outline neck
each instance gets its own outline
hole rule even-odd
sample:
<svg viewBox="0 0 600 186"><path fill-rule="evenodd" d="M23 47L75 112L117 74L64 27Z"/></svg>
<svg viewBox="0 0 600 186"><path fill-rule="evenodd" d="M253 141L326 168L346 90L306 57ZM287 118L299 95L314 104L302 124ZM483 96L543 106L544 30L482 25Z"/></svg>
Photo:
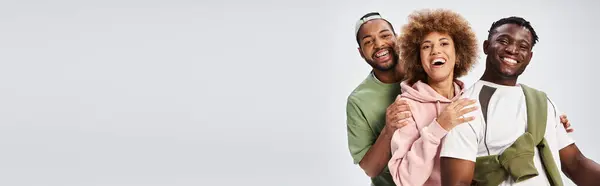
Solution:
<svg viewBox="0 0 600 186"><path fill-rule="evenodd" d="M499 73L495 72L492 72L492 70L488 68L486 68L486 69L480 80L482 80L490 82L497 84L508 86L516 86L516 84L518 76L510 77L504 76Z"/></svg>
<svg viewBox="0 0 600 186"><path fill-rule="evenodd" d="M430 79L428 79L428 85L433 89L439 94L449 99L452 99L455 95L454 86L454 82L452 77L449 77L444 80L441 81L437 81L437 82Z"/></svg>
<svg viewBox="0 0 600 186"><path fill-rule="evenodd" d="M403 78L402 75L394 70L382 71L377 69L373 69L374 74L377 79L382 82L387 84L396 83L400 82Z"/></svg>

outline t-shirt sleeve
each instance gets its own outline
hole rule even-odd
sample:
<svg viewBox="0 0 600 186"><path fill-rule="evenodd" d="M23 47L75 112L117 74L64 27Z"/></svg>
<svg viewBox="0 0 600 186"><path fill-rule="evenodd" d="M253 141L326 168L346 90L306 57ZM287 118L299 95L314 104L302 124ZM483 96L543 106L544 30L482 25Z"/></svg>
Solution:
<svg viewBox="0 0 600 186"><path fill-rule="evenodd" d="M575 142L575 140L569 136L565 129L563 124L560 121L560 116L562 113L550 99L548 99L548 105L553 107L552 108L554 109L549 109L548 115L549 114L553 114L556 132L556 136L557 142L559 149L562 149L566 147Z"/></svg>
<svg viewBox="0 0 600 186"><path fill-rule="evenodd" d="M475 116L474 120L470 122L457 125L456 127L449 131L444 140L440 154L440 157L448 157L472 161L475 162L476 160L478 149L478 135L476 131L478 126L482 126L483 122L483 118L481 118L481 114L476 114L482 110L477 110L464 115L464 117L468 117Z"/></svg>
<svg viewBox="0 0 600 186"><path fill-rule="evenodd" d="M350 97L347 102L346 115L347 113L347 130L348 146L355 165L358 164L362 159L367 152L371 147L377 136L375 136L372 130L369 126L365 117L363 113L354 100Z"/></svg>

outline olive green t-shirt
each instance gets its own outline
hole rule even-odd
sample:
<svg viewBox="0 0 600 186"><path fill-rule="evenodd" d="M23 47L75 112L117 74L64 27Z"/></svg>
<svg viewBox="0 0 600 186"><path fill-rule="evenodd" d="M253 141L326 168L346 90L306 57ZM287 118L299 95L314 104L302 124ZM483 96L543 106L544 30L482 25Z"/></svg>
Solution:
<svg viewBox="0 0 600 186"><path fill-rule="evenodd" d="M359 163L367 152L375 142L385 125L385 115L387 107L394 102L395 98L400 94L400 83L387 84L380 81L371 72L366 79L348 96L346 112L347 116L347 133L349 149L355 164ZM380 175L371 179L374 186L395 186L387 166Z"/></svg>

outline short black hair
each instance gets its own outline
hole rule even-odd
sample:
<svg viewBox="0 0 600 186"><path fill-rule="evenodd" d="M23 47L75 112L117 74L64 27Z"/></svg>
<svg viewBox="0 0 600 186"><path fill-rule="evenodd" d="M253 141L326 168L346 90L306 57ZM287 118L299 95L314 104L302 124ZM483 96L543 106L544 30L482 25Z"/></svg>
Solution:
<svg viewBox="0 0 600 186"><path fill-rule="evenodd" d="M368 17L375 15L381 15L377 12L372 12L368 13L362 16L359 20ZM387 23L388 23L394 35L396 34L394 30L394 29L393 25L387 20L385 19L381 19L379 20L383 20ZM356 34L356 40L359 47L360 49L361 45L360 47L360 41L358 35L359 32L358 31ZM360 29L362 29L362 24L359 29L360 32ZM364 26L364 23L363 24Z"/></svg>
<svg viewBox="0 0 600 186"><path fill-rule="evenodd" d="M538 36L533 28L530 23L530 22L521 17L514 16L510 16L512 17L503 18L497 21L492 24L490 29L488 32L488 39L491 39L491 35L492 35L497 32L495 29L505 24L515 24L526 28L530 31L533 40L532 47L538 42Z"/></svg>

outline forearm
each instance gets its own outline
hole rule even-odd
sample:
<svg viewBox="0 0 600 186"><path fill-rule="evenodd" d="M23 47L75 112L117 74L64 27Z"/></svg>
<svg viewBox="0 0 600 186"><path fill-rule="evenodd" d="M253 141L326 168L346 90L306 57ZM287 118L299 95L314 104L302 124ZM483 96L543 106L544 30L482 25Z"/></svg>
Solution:
<svg viewBox="0 0 600 186"><path fill-rule="evenodd" d="M576 166L571 166L570 168L566 168L566 170L563 170L568 177L575 183L578 185L586 186L589 185L597 185L600 181L600 165L597 163L581 154L575 158L572 163Z"/></svg>
<svg viewBox="0 0 600 186"><path fill-rule="evenodd" d="M359 164L360 166L365 172L369 177L375 177L379 175L384 169L387 165L390 159L390 144L393 133L393 131L389 131L388 128L384 128L381 132L373 146L370 148L362 159Z"/></svg>

